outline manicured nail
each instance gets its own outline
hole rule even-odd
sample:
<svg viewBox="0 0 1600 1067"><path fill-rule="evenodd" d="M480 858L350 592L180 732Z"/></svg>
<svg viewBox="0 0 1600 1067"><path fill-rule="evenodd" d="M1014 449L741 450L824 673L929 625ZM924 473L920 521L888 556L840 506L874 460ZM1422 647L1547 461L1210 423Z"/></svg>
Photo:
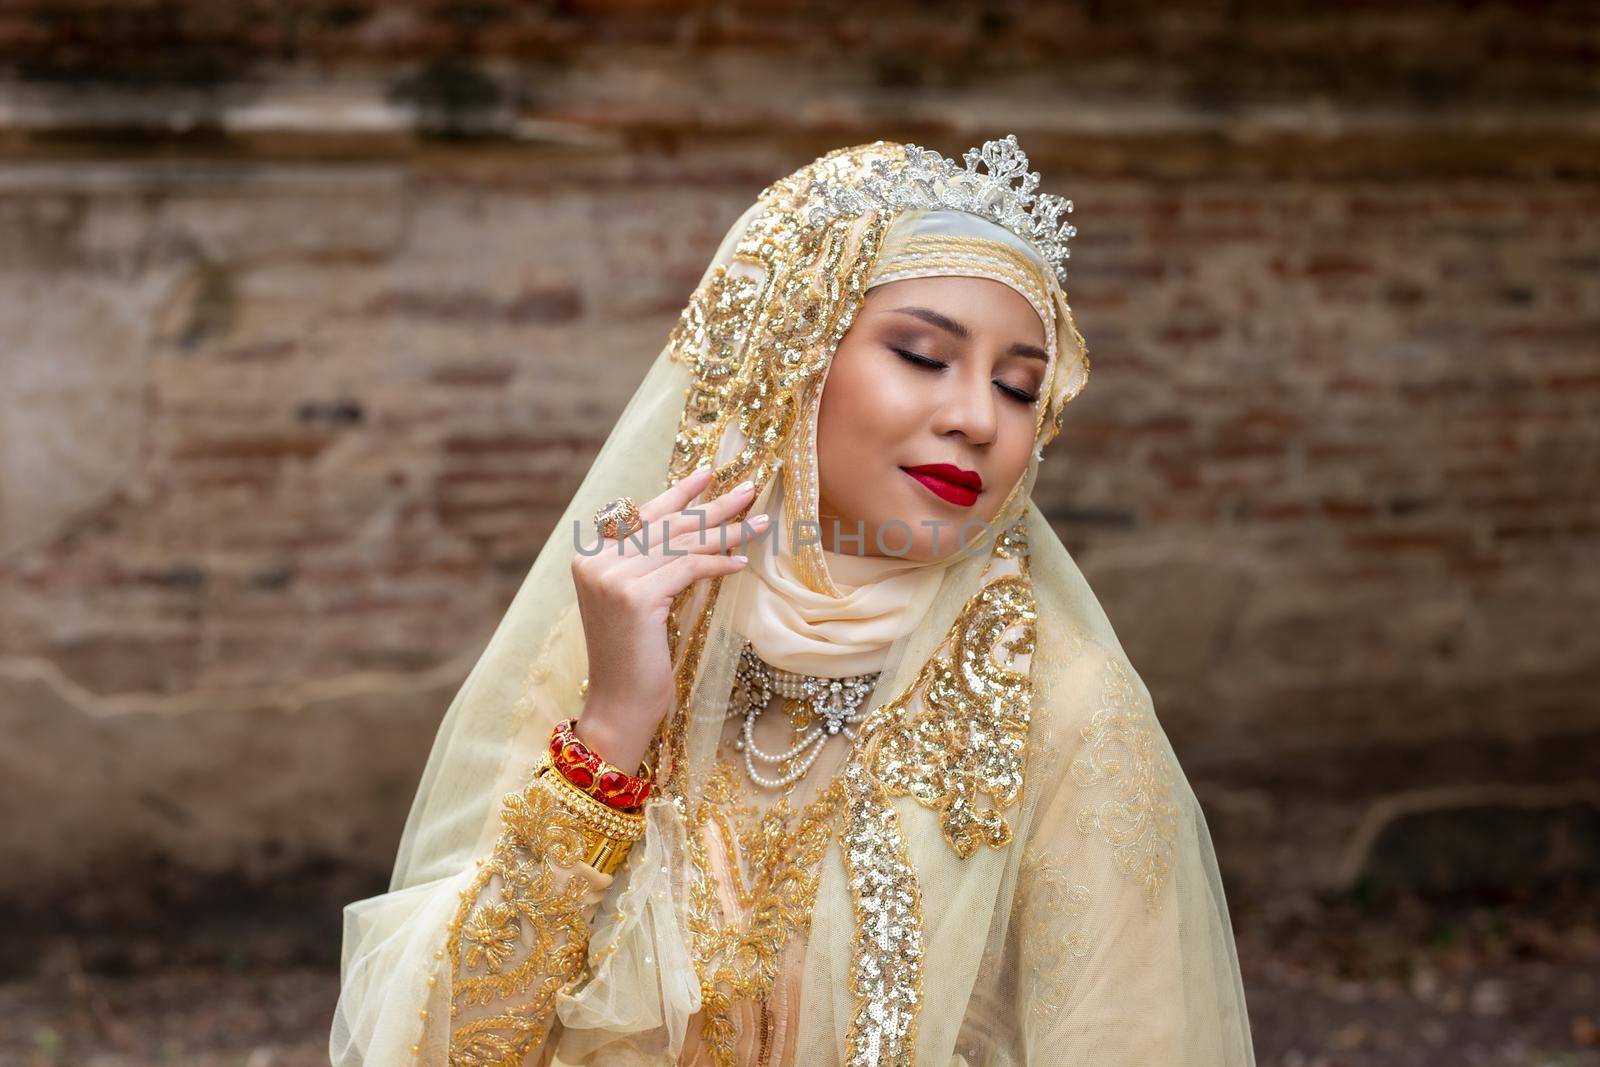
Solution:
<svg viewBox="0 0 1600 1067"><path fill-rule="evenodd" d="M748 558L743 555L735 555L730 557L742 565L748 563Z"/></svg>
<svg viewBox="0 0 1600 1067"><path fill-rule="evenodd" d="M737 493L742 493L753 488L753 482L747 479L738 484L733 491Z"/></svg>
<svg viewBox="0 0 1600 1067"><path fill-rule="evenodd" d="M755 516L749 520L752 526L761 527L765 526L770 520L770 515L763 513Z"/></svg>

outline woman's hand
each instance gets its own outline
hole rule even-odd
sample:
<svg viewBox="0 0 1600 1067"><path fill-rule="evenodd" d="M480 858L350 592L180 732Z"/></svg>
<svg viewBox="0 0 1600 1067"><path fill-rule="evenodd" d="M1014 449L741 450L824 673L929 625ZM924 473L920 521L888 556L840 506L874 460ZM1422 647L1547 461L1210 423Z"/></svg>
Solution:
<svg viewBox="0 0 1600 1067"><path fill-rule="evenodd" d="M750 503L755 493L749 481L695 508L684 510L710 482L711 468L705 466L639 507L642 528L617 540L602 540L599 552L575 555L572 570L588 653L588 692L575 732L603 758L630 772L638 768L660 721L671 707L674 691L666 625L672 598L695 580L734 573L747 564L744 555L725 555L722 549L739 544L747 534L759 534L770 520L763 514L740 523L727 521Z"/></svg>

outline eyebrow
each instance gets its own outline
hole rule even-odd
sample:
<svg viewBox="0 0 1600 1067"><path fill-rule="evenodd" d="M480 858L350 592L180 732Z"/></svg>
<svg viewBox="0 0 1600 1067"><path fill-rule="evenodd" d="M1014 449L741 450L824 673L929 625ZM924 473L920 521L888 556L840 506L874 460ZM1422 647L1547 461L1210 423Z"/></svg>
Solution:
<svg viewBox="0 0 1600 1067"><path fill-rule="evenodd" d="M889 310L915 317L942 329L963 340L970 340L971 336L970 330L962 323L952 319L932 309L918 306L908 306ZM1049 357L1045 350L1035 345L1015 341L1007 350L1005 354L1014 354L1048 362Z"/></svg>

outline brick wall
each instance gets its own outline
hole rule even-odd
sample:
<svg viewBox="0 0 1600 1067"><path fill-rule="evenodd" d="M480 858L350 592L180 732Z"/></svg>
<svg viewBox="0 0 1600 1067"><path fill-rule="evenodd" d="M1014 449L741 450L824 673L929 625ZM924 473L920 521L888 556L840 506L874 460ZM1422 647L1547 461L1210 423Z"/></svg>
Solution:
<svg viewBox="0 0 1600 1067"><path fill-rule="evenodd" d="M109 2L11 5L0 18L0 723L0 810L32 812L0 832L0 892L27 901L92 877L127 894L196 877L343 877L379 889L438 719L730 223L764 184L832 148L884 136L959 151L1014 130L1053 190L1075 199L1071 294L1095 369L1042 473L1037 498L1102 599L1201 795L1232 887L1509 883L1595 869L1600 706L1600 164L1592 34L1582 5L1310 5L1061 6L765 5L739 14L656 3L446 6L302 3L269 10Z"/></svg>

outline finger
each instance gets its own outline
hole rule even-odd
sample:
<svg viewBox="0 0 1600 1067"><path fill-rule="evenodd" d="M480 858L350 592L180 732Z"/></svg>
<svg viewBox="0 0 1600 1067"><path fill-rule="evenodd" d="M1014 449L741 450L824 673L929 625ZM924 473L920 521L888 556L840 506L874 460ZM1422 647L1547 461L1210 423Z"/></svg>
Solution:
<svg viewBox="0 0 1600 1067"><path fill-rule="evenodd" d="M688 522L682 511L672 516L645 521L639 528L619 537L611 550L619 557L632 560L659 558L673 537L672 519L676 516L680 531ZM700 514L699 509L690 509L691 516Z"/></svg>
<svg viewBox="0 0 1600 1067"><path fill-rule="evenodd" d="M647 585L651 598L665 599L675 596L695 581L704 578L718 577L737 572L748 565L744 555L712 553L692 553L674 557L639 580Z"/></svg>
<svg viewBox="0 0 1600 1067"><path fill-rule="evenodd" d="M638 557L665 543L669 534L662 516L678 513L710 482L714 474L714 466L705 463L639 507L639 526L633 530L608 539L611 543L603 546L603 550L617 557Z"/></svg>
<svg viewBox="0 0 1600 1067"><path fill-rule="evenodd" d="M681 532L672 538L669 544L668 555L676 555L685 552L721 552L760 536L770 525L770 516L765 513L743 519Z"/></svg>
<svg viewBox="0 0 1600 1067"><path fill-rule="evenodd" d="M710 483L714 468L708 464L684 477L640 507L641 520L647 523L682 510Z"/></svg>
<svg viewBox="0 0 1600 1067"><path fill-rule="evenodd" d="M756 492L752 482L747 480L706 502L686 507L675 514L669 515L662 520L666 527L666 537L672 539L685 532L712 528L727 521L753 502Z"/></svg>
<svg viewBox="0 0 1600 1067"><path fill-rule="evenodd" d="M644 532L632 535L610 550L621 557L616 563L616 573L628 580L637 580L688 554L714 554L723 553L763 535L770 526L770 515L764 514L712 527L684 531L667 543L654 539L657 526L651 528L651 539L646 549L638 547L645 538Z"/></svg>
<svg viewBox="0 0 1600 1067"><path fill-rule="evenodd" d="M657 552L675 536L685 531L694 531L723 522L751 503L756 495L753 483L748 479L721 495L701 504L690 507L687 500L680 509L668 514L647 514L646 507L654 507L660 500L667 499L669 503L679 487L695 479L707 481L707 471L703 469L684 479L641 509L641 526L637 531L619 538L619 556L635 558ZM700 491L692 485L687 491L691 499Z"/></svg>

